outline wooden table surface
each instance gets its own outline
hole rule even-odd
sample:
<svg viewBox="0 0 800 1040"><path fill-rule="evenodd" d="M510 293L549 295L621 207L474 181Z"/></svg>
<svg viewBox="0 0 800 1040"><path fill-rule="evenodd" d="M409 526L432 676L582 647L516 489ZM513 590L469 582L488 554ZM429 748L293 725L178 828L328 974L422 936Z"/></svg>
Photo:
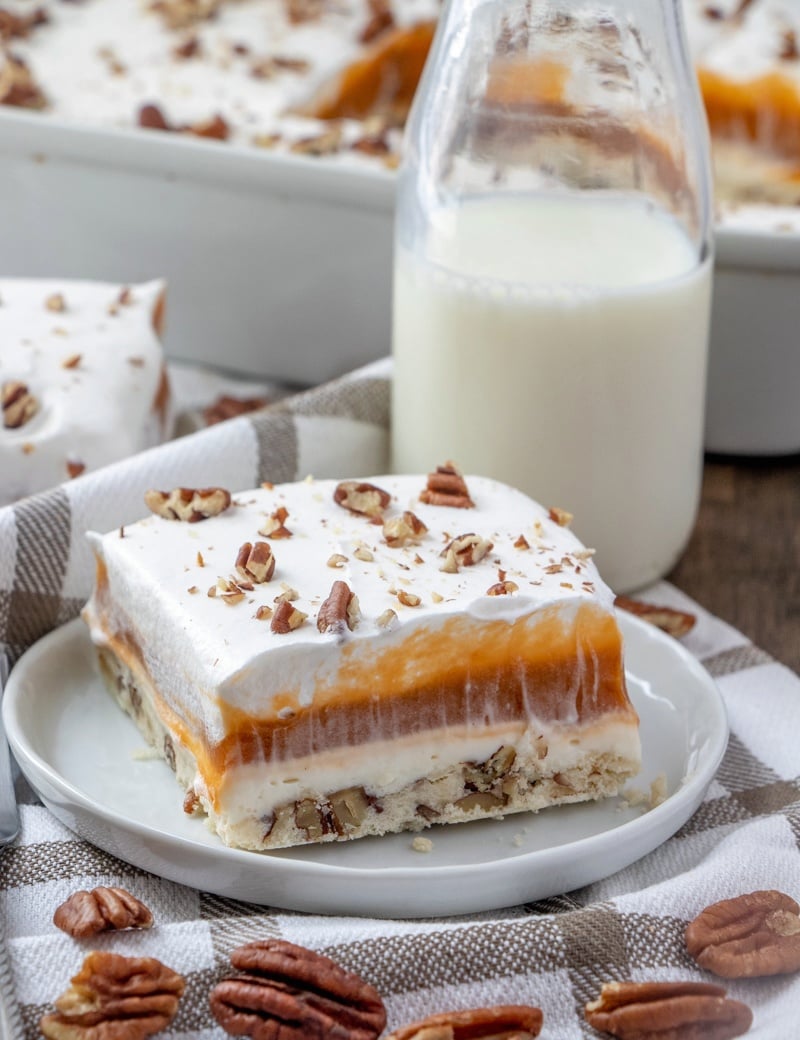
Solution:
<svg viewBox="0 0 800 1040"><path fill-rule="evenodd" d="M800 455L769 459L747 459L712 456L706 458L701 506L696 527L685 554L667 578L711 612L735 626L761 648L800 674Z"/></svg>

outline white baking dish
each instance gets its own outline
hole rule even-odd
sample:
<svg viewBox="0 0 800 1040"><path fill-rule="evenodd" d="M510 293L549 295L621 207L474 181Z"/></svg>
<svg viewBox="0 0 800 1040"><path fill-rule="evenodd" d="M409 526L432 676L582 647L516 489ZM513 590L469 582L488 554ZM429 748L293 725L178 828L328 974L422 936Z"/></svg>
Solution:
<svg viewBox="0 0 800 1040"><path fill-rule="evenodd" d="M754 220L748 228L745 214L735 226L719 228L716 237L716 261L707 400L706 449L727 454L772 455L800 452L800 216L790 211L782 221L779 209L774 211L770 223Z"/></svg>
<svg viewBox="0 0 800 1040"><path fill-rule="evenodd" d="M321 382L390 351L393 174L377 165L337 159L308 159L152 132L78 128L35 114L0 110L0 275L85 277L126 282L165 276L170 286L166 346L172 357L301 384ZM706 447L724 453L774 454L800 451L800 231L776 231L768 224L751 229L741 226L719 228L710 364Z"/></svg>
<svg viewBox="0 0 800 1040"><path fill-rule="evenodd" d="M389 351L393 177L388 170L366 164L314 160L161 133L66 126L48 117L4 109L0 113L0 274L11 276L65 276L129 282L164 276L168 282L166 347L171 356L297 383L319 383Z"/></svg>

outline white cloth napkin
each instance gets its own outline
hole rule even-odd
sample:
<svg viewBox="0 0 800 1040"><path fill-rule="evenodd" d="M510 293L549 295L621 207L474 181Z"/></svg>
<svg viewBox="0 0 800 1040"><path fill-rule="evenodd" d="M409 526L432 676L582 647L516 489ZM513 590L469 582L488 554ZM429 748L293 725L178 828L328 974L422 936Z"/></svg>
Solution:
<svg viewBox="0 0 800 1040"><path fill-rule="evenodd" d="M229 970L228 954L235 946L259 937L280 936L324 952L376 985L387 1004L390 1028L437 1011L504 1003L531 1003L544 1008L543 1040L580 1040L598 1035L583 1022L583 1007L608 980L715 980L688 958L683 943L684 924L709 903L753 890L775 888L800 897L800 678L663 581L640 598L694 612L699 621L683 643L718 681L732 727L728 751L701 807L690 821L653 853L601 882L547 901L458 918L412 921L308 915L241 903L164 881L97 849L60 824L21 783L22 835L0 858L0 1000L10 1038L37 1037L36 1023L68 985L90 948L155 956L187 978L187 991L165 1039L223 1040L208 1009L208 989ZM376 472L385 467L389 372L380 364L339 383L282 403L276 410L224 424L0 512L0 639L14 661L35 638L77 613L92 579L81 531L87 526L111 528L139 515L145 487L221 483L238 490L261 480ZM117 884L138 895L153 911L156 923L150 931L110 934L79 943L53 927L52 912L72 891ZM725 983L730 995L750 1005L755 1017L750 1035L761 1040L785 1040L797 1033L800 974L786 977Z"/></svg>

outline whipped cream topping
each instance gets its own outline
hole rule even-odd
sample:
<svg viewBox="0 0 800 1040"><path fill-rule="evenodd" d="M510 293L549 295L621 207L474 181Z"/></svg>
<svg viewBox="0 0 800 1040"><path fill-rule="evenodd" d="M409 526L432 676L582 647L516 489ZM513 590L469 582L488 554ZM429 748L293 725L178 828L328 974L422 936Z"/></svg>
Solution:
<svg viewBox="0 0 800 1040"><path fill-rule="evenodd" d="M74 123L110 127L136 127L142 105L156 105L172 127L198 126L220 115L228 127L230 143L279 145L271 135L295 141L324 132L326 124L287 114L289 110L308 103L318 88L363 52L362 36L373 14L366 0L332 4L283 0L239 0L221 3L213 16L175 29L155 4L137 0L84 0L78 4L38 0L49 21L8 44L6 50L24 60L47 102L47 114ZM394 24L401 26L434 17L439 5L432 0L401 0L393 5ZM30 0L3 0L2 6L19 15L30 14ZM362 128L351 126L344 131L353 141L364 132ZM161 6L178 8L173 0Z"/></svg>
<svg viewBox="0 0 800 1040"><path fill-rule="evenodd" d="M800 85L800 66L797 49L800 44L800 8L791 0L752 0L748 4L738 0L683 0L690 45L696 64L740 82L776 71Z"/></svg>
<svg viewBox="0 0 800 1040"><path fill-rule="evenodd" d="M0 431L0 507L158 443L168 433L168 403L165 389L163 352L155 326L164 291L163 283L156 281L136 286L65 280L0 279L0 385L5 403ZM20 411L23 392L33 399L28 411Z"/></svg>
<svg viewBox="0 0 800 1040"><path fill-rule="evenodd" d="M410 510L428 527L417 543L393 548L384 540L383 527L334 503L335 481L309 481L242 492L224 513L198 523L171 521L154 515L107 535L89 534L92 546L106 568L111 595L97 589L85 615L99 643L118 626L132 624L147 666L162 694L205 722L210 735L221 733L220 703L231 704L258 718L277 717L285 701L272 699L291 690L296 705L310 704L319 689L330 688L342 659L342 644L352 644L358 661L403 644L416 633L434 635L455 617L512 622L552 604L569 623L579 605L592 600L600 610L612 610L613 595L600 578L589 554L569 529L549 519L549 511L510 487L477 476L465 477L475 508L465 509L423 504L418 498L426 483L422 476L381 476L368 479L391 496L385 519ZM238 581L234 565L242 544L268 540L277 562L271 581L253 585L237 602L227 603L217 588L218 579ZM320 609L336 580L343 581L358 599L359 620L355 627L321 633L316 625ZM442 552L453 539L470 532L493 544L477 563L448 573ZM258 617L286 592L293 607L308 616L298 628L282 634L272 631L271 620ZM285 525L292 537L269 540L258 532L281 507L287 511ZM514 583L505 594L488 594L501 581Z"/></svg>
<svg viewBox="0 0 800 1040"><path fill-rule="evenodd" d="M438 0L385 0L354 0L346 5L318 0L106 0L81 0L81 4L50 0L2 0L0 9L34 24L0 42L0 104L16 91L18 103L43 106L43 114L73 124L109 128L136 128L143 106L155 106L170 130L224 136L231 144L325 157L326 163L397 166L401 148L401 131L378 120L341 120L334 125L298 114L349 66L363 56L380 10L399 28L436 19L439 9ZM783 84L800 86L798 51L800 10L792 0L682 0L692 56L697 67L739 83L777 72ZM736 162L733 180L726 160L717 182L718 198L794 205L797 194L784 183L792 171ZM627 61L637 68L638 89L656 89L631 34L624 46ZM15 71L7 63L11 55L25 63L32 83L14 91ZM772 132L768 110L763 117L766 145ZM620 108L620 91L615 91L614 106Z"/></svg>

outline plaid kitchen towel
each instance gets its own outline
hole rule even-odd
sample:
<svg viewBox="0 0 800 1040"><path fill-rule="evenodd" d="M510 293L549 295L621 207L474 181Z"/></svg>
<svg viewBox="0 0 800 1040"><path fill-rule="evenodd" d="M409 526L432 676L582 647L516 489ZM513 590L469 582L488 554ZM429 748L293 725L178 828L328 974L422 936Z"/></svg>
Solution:
<svg viewBox="0 0 800 1040"><path fill-rule="evenodd" d="M686 922L712 901L770 887L800 896L800 679L665 582L642 597L694 613L699 621L683 642L716 679L727 707L732 733L727 753L701 807L682 829L651 854L603 881L550 900L469 916L419 921L317 916L246 904L163 881L84 842L56 821L21 784L22 835L0 858L0 990L9 1038L37 1037L37 1022L64 990L90 948L156 957L186 977L187 988L172 1026L161 1035L170 1040L223 1040L208 1008L208 989L229 971L228 953L236 946L259 937L279 936L325 953L374 984L387 1004L390 1029L437 1011L505 1003L531 1003L544 1009L543 1040L583 1040L600 1036L583 1022L583 1007L607 980L714 980L689 959L682 940ZM81 531L88 525L111 528L141 513L141 494L146 487L219 482L238 489L263 479L289 480L311 471L320 476L350 473L385 469L388 370L378 365L252 418L246 417L86 477L0 513L0 545L4 545L0 635L13 660L39 635L77 613L91 583L91 565L83 551ZM72 891L119 884L149 905L157 922L150 931L109 934L80 944L52 926L52 912ZM796 1037L800 974L791 976L726 983L730 995L754 1009L751 1036L766 1040Z"/></svg>

